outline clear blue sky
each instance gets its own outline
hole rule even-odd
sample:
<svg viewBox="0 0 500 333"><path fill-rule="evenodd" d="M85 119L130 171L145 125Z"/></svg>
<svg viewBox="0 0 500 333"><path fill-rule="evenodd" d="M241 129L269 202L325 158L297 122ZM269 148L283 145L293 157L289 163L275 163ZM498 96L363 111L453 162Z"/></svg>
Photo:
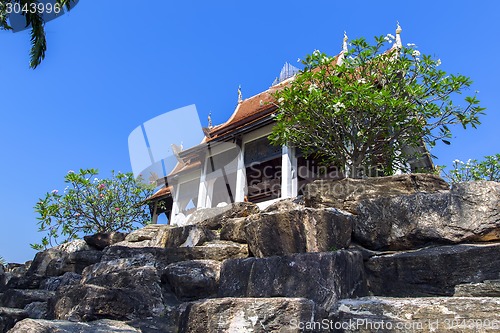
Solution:
<svg viewBox="0 0 500 333"><path fill-rule="evenodd" d="M450 73L460 73L471 77L487 113L479 130L456 130L451 146L439 146L432 152L439 157L438 164L450 164L456 158L464 160L500 152L499 134L500 130L499 99L500 3L496 1L363 1L353 2L325 1L119 1L81 1L72 12L46 24L48 50L44 63L35 70L28 69L29 32L12 33L0 30L0 84L2 129L0 133L2 183L0 189L0 255L10 262L24 262L34 256L29 244L40 240L33 207L37 199L53 189L64 189L63 178L68 170L92 167L100 169L104 177L112 170L130 171L127 141L129 133L143 122L167 111L195 103L205 126L207 114L211 111L214 124L222 123L230 116L237 102L237 87L241 84L244 97L249 97L268 88L286 61L295 64L297 59L317 49L333 55L340 51L344 29L353 38L394 33L397 19L401 23L403 43L416 43L422 53L433 54L442 60L442 68Z"/></svg>

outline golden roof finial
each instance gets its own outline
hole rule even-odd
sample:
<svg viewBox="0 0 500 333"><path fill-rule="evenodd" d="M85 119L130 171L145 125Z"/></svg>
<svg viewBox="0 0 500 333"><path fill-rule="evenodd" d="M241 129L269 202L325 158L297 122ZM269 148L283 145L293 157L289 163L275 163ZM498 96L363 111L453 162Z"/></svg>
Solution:
<svg viewBox="0 0 500 333"><path fill-rule="evenodd" d="M400 34L402 31L402 29L399 23L399 21L397 21L397 25L396 34Z"/></svg>
<svg viewBox="0 0 500 333"><path fill-rule="evenodd" d="M241 85L239 85L238 90L238 103L241 103L243 99L242 98Z"/></svg>

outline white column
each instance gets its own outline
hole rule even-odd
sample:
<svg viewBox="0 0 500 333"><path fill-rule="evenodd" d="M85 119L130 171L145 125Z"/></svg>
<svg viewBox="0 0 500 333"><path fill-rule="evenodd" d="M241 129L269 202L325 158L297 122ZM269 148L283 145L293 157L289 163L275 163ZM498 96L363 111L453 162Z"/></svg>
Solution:
<svg viewBox="0 0 500 333"><path fill-rule="evenodd" d="M243 202L244 200L245 195L246 179L246 175L244 161L244 153L243 148L242 146L238 155L237 177L236 178L236 187L234 196L235 202Z"/></svg>
<svg viewBox="0 0 500 333"><path fill-rule="evenodd" d="M293 180L296 176L294 171L296 166L296 160L294 164L294 158L292 149L287 146L282 146L282 167L281 190L281 198L289 198L294 196L294 187L295 187L295 196L296 194L296 178L295 181L295 186L293 184ZM295 168L293 166L295 163Z"/></svg>
<svg viewBox="0 0 500 333"><path fill-rule="evenodd" d="M200 183L199 188L197 205L197 209L204 208L206 208L206 201L208 192L208 188L206 180L206 176L207 166L206 159L203 167L200 178Z"/></svg>

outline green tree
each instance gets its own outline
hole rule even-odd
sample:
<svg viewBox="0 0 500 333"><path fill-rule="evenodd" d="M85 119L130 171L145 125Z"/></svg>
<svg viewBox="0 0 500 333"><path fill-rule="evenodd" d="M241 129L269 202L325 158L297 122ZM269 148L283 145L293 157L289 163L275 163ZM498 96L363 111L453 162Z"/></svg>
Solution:
<svg viewBox="0 0 500 333"><path fill-rule="evenodd" d="M47 46L45 31L45 23L43 19L43 11L34 11L26 10L21 12L23 16L25 16L27 26L31 25L31 39L30 62L30 67L34 69L40 64L45 57ZM38 4L38 0L0 0L0 30L12 30L7 21L9 5L11 3L16 3L21 5L21 8L31 8L31 4ZM65 8L70 11L71 3L76 0L57 0L55 4L61 8Z"/></svg>
<svg viewBox="0 0 500 333"><path fill-rule="evenodd" d="M100 179L96 177L99 172L95 169L82 169L77 173L70 171L65 177L65 181L68 185L62 194L57 190L53 190L38 201L34 208L39 215L38 219L39 231L47 233L40 244L32 244L31 246L38 250L57 244L59 239L63 237L63 243L77 238L83 234L91 234L99 232L126 231L133 230L137 224L144 225L150 222L150 214L143 203L146 198L153 194L154 185L145 185L140 180L135 180L132 173L112 173L112 177L108 179Z"/></svg>
<svg viewBox="0 0 500 333"><path fill-rule="evenodd" d="M452 183L455 183L468 181L485 180L500 182L500 154L497 154L489 156L485 156L484 160L480 161L473 159L469 159L466 163L457 159L453 162L453 166L449 173L444 173L444 177Z"/></svg>
<svg viewBox="0 0 500 333"><path fill-rule="evenodd" d="M473 81L462 75L449 75L439 68L441 61L420 53L413 44L404 47L400 44L387 48L396 38L390 35L376 37L373 46L362 38L352 41L350 51L343 53L343 61L339 62L337 57L332 57L318 51L306 56L302 63L306 66L291 82L275 93L277 109L277 122L269 139L276 144L289 144L299 148L306 154L318 154L328 163L334 163L350 177L357 178L367 175L393 174L397 169L408 170L407 162L426 143L432 148L438 140L450 145L451 132L448 125L460 124L465 128L479 125L479 115L483 113L475 94L465 98L465 106L454 104L453 97L469 87Z"/></svg>

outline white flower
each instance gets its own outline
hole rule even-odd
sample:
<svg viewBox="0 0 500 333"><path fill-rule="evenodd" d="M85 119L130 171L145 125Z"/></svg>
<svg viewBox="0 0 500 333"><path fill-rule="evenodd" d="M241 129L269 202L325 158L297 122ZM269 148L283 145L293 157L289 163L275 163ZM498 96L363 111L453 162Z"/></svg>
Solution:
<svg viewBox="0 0 500 333"><path fill-rule="evenodd" d="M333 106L335 110L338 110L342 108L345 108L345 105L343 103L339 102L338 102L333 105Z"/></svg>
<svg viewBox="0 0 500 333"><path fill-rule="evenodd" d="M278 100L278 104L279 102L281 104L284 100L283 96L282 98L281 96Z"/></svg>
<svg viewBox="0 0 500 333"><path fill-rule="evenodd" d="M301 59L299 58L297 58L297 62L300 63L301 61Z"/></svg>
<svg viewBox="0 0 500 333"><path fill-rule="evenodd" d="M441 59L438 59L436 62L436 67L440 66L441 64Z"/></svg>
<svg viewBox="0 0 500 333"><path fill-rule="evenodd" d="M317 85L313 83L313 84L310 85L308 89L309 93L310 92L316 91L318 87L317 86Z"/></svg>
<svg viewBox="0 0 500 333"><path fill-rule="evenodd" d="M317 49L316 48L313 52L313 56L314 55L316 56L320 54L320 51Z"/></svg>
<svg viewBox="0 0 500 333"><path fill-rule="evenodd" d="M407 46L411 48L415 48L418 46L416 44L412 43L408 43Z"/></svg>
<svg viewBox="0 0 500 333"><path fill-rule="evenodd" d="M419 57L420 55L420 51L416 50L414 50L412 54L413 57Z"/></svg>
<svg viewBox="0 0 500 333"><path fill-rule="evenodd" d="M452 162L458 164L459 163L463 163L463 162L457 159L456 159Z"/></svg>
<svg viewBox="0 0 500 333"><path fill-rule="evenodd" d="M360 83L365 84L366 83L366 79L364 78L360 78L362 79L358 79L357 82Z"/></svg>
<svg viewBox="0 0 500 333"><path fill-rule="evenodd" d="M394 40L392 39L395 39L394 35L390 34L388 34L387 33L386 38Z"/></svg>
<svg viewBox="0 0 500 333"><path fill-rule="evenodd" d="M54 191L53 189L51 193L54 194L58 194L58 190L56 189L54 189Z"/></svg>

